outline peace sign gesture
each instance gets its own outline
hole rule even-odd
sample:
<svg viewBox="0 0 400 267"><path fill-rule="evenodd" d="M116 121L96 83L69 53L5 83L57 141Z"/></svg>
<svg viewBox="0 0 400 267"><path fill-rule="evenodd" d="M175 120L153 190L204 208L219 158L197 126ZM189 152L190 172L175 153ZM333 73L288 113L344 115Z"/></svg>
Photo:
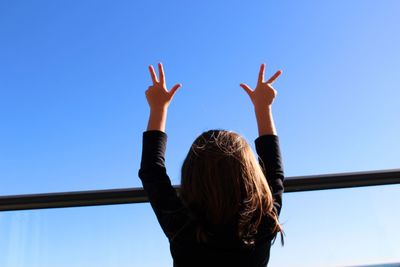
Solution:
<svg viewBox="0 0 400 267"><path fill-rule="evenodd" d="M149 70L150 72L153 85L149 86L145 93L146 94L146 98L151 109L163 109L168 107L176 91L183 85L179 84L174 85L168 92L166 85L165 76L162 64L158 62L159 77L159 81L152 65L149 66Z"/></svg>
<svg viewBox="0 0 400 267"><path fill-rule="evenodd" d="M268 81L264 82L264 76L265 64L261 64L258 78L258 82L255 90L253 91L247 84L241 83L240 85L246 92L249 96L253 104L256 109L261 108L265 108L272 105L274 99L278 92L272 87L272 83L281 75L282 71L278 70L274 75L270 77Z"/></svg>

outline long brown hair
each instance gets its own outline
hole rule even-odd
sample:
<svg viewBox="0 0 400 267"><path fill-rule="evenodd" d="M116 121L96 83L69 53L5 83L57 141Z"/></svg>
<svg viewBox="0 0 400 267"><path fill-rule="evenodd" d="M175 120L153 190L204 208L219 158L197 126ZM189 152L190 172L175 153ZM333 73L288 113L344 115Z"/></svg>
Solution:
<svg viewBox="0 0 400 267"><path fill-rule="evenodd" d="M221 225L234 221L236 226L238 238L247 246L253 246L258 228L264 216L268 216L272 224L270 231L275 240L276 234L280 231L283 246L283 229L273 208L273 199L270 188L260 165L247 141L240 135L232 131L220 130L209 130L198 136L192 145L183 163L181 171L181 198L199 222L196 229L196 234L198 242L207 242L209 233L205 229L204 224Z"/></svg>

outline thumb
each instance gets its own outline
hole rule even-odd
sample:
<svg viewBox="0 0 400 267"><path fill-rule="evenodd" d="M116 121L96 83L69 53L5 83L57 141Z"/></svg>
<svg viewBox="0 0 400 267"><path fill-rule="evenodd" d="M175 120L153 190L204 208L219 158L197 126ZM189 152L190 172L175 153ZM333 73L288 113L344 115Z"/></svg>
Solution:
<svg viewBox="0 0 400 267"><path fill-rule="evenodd" d="M177 84L175 85L171 88L169 92L172 98L176 92L182 85L183 84Z"/></svg>
<svg viewBox="0 0 400 267"><path fill-rule="evenodd" d="M247 85L243 83L240 84L240 85L246 92L250 97L251 95L252 91L253 92L251 88Z"/></svg>

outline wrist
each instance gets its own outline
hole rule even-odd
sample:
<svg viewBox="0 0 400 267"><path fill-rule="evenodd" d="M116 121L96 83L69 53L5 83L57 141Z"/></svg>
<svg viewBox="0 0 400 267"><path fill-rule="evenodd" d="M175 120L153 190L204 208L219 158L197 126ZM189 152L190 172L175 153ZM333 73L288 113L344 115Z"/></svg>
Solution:
<svg viewBox="0 0 400 267"><path fill-rule="evenodd" d="M254 106L254 110L256 114L259 114L272 112L272 105L265 105L263 106Z"/></svg>
<svg viewBox="0 0 400 267"><path fill-rule="evenodd" d="M277 135L277 132L274 124L271 105L267 106L259 107L255 107L255 111L257 123L258 128L259 136L264 135Z"/></svg>
<svg viewBox="0 0 400 267"><path fill-rule="evenodd" d="M160 108L156 107L158 108L151 108L150 110L150 114L148 123L147 130L157 130L165 132L165 127L167 115L167 108Z"/></svg>
<svg viewBox="0 0 400 267"><path fill-rule="evenodd" d="M165 106L150 107L150 112L153 113L163 113L167 112L168 108L169 107L165 105Z"/></svg>

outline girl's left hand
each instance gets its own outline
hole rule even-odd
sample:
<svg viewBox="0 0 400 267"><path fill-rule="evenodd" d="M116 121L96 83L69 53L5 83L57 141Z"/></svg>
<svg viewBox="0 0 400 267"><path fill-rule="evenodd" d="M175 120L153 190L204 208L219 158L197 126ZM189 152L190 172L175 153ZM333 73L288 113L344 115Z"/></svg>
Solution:
<svg viewBox="0 0 400 267"><path fill-rule="evenodd" d="M157 78L156 74L152 65L149 66L149 69L153 83L153 85L148 87L148 90L145 92L147 100L151 110L166 109L169 105L176 91L183 85L179 84L174 85L168 92L166 85L165 76L162 64L158 62L158 66L160 79Z"/></svg>

